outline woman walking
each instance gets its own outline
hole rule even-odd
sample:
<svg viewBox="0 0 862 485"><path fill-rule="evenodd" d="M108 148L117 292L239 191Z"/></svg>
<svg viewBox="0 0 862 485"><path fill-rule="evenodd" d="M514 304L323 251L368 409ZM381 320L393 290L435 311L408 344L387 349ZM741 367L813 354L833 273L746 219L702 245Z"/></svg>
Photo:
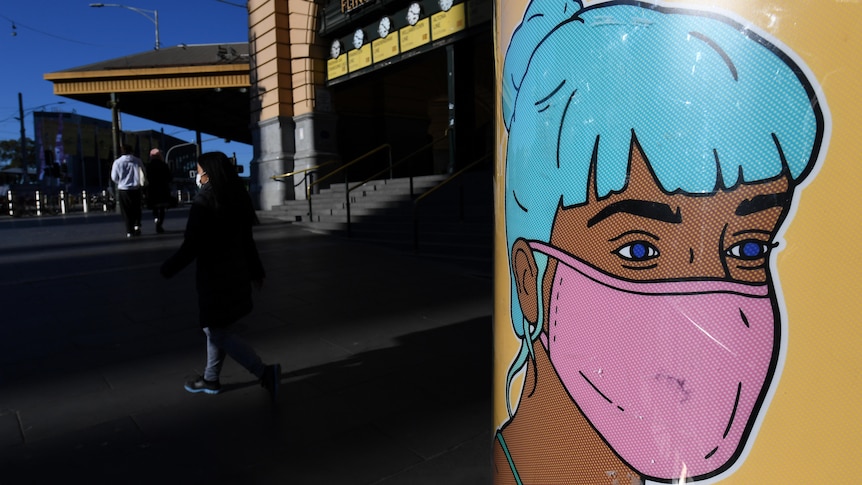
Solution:
<svg viewBox="0 0 862 485"><path fill-rule="evenodd" d="M200 156L197 166L199 191L192 203L182 245L161 267L161 275L169 279L195 260L200 324L206 336L207 346L207 363L203 375L186 383L185 388L188 392L214 394L220 393L219 375L227 354L257 377L275 401L282 373L279 364L265 365L255 351L232 332L232 325L252 310L252 286L261 289L265 274L253 237L252 226L258 222L249 195L236 173L235 167L222 152L210 152Z"/></svg>

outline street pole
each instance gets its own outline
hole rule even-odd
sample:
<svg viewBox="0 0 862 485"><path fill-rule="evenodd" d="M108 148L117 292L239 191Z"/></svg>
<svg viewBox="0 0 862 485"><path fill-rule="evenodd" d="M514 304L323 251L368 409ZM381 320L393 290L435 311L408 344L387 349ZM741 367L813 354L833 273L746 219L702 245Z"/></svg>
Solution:
<svg viewBox="0 0 862 485"><path fill-rule="evenodd" d="M155 50L159 50L160 48L159 28L158 25L158 12L157 10L153 10L154 17L155 31Z"/></svg>
<svg viewBox="0 0 862 485"><path fill-rule="evenodd" d="M160 42L158 18L158 11L138 8L120 4L92 3L88 5L93 8L114 7L122 8L133 11L146 18L155 24L155 50L160 50ZM151 16L147 14L153 14Z"/></svg>
<svg viewBox="0 0 862 485"><path fill-rule="evenodd" d="M114 159L119 157L120 132L119 123L119 102L116 93L112 92L110 95L110 103L111 111L113 155Z"/></svg>
<svg viewBox="0 0 862 485"><path fill-rule="evenodd" d="M25 178L29 183L29 174L28 165L26 157L26 146L25 127L23 103L22 93L19 91L18 96L19 111L20 131L20 149L21 163Z"/></svg>

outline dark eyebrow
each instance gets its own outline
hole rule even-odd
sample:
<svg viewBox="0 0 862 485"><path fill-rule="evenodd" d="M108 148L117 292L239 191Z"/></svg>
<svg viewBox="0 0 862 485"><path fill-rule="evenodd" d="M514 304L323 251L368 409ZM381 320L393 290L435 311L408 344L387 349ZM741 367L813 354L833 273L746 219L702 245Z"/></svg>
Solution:
<svg viewBox="0 0 862 485"><path fill-rule="evenodd" d="M758 195L750 199L743 200L739 205L735 211L735 215L740 216L745 216L775 207L786 207L790 195L786 192L775 194Z"/></svg>
<svg viewBox="0 0 862 485"><path fill-rule="evenodd" d="M666 204L657 202L629 199L613 203L604 208L587 222L587 228L591 227L614 214L619 213L627 213L664 222L673 223L681 223L682 221L679 209L675 212Z"/></svg>

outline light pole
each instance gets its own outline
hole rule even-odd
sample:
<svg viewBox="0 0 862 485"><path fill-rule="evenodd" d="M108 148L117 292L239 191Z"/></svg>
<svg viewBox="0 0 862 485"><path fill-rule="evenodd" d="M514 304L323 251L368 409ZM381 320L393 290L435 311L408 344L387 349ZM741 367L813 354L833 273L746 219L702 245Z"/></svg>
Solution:
<svg viewBox="0 0 862 485"><path fill-rule="evenodd" d="M23 100L22 93L18 93L19 116L14 118L20 122L20 157L25 179L29 181L29 175L28 164L26 158L26 151L25 120L25 111L23 107ZM27 109L26 112L28 114L33 111L49 106L57 104L64 104L66 101L60 101L58 102L50 103Z"/></svg>
<svg viewBox="0 0 862 485"><path fill-rule="evenodd" d="M150 10L138 8L120 4L90 3L89 6L94 8L109 7L117 7L127 9L135 12L143 16L155 24L155 51L160 49L158 14L157 10Z"/></svg>

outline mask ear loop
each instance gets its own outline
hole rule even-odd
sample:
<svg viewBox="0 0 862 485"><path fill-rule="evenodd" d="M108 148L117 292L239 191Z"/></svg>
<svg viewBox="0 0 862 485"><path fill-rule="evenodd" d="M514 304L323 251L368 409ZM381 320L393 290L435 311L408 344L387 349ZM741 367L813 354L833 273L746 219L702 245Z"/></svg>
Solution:
<svg viewBox="0 0 862 485"><path fill-rule="evenodd" d="M520 372L527 363L528 359L535 365L532 366L534 387L527 396L532 396L537 380L537 370L535 364L536 358L533 347L533 343L540 337L542 328L540 323L543 312L541 295L538 291L541 279L537 279L537 289L540 320L533 324L528 322L523 314L521 319L520 328L516 328L516 333L520 336L521 344L518 354L507 371L506 386L506 402L507 410L510 420L513 416L511 397L511 387L516 374ZM539 271L540 275L544 271Z"/></svg>
<svg viewBox="0 0 862 485"><path fill-rule="evenodd" d="M519 373L527 363L528 358L535 361L535 357L533 353L531 342L531 336L528 332L529 323L522 314L521 331L521 344L517 355L508 370L506 380L506 403L508 415L510 419L513 417L512 402L511 396L512 390L511 388L515 375Z"/></svg>

